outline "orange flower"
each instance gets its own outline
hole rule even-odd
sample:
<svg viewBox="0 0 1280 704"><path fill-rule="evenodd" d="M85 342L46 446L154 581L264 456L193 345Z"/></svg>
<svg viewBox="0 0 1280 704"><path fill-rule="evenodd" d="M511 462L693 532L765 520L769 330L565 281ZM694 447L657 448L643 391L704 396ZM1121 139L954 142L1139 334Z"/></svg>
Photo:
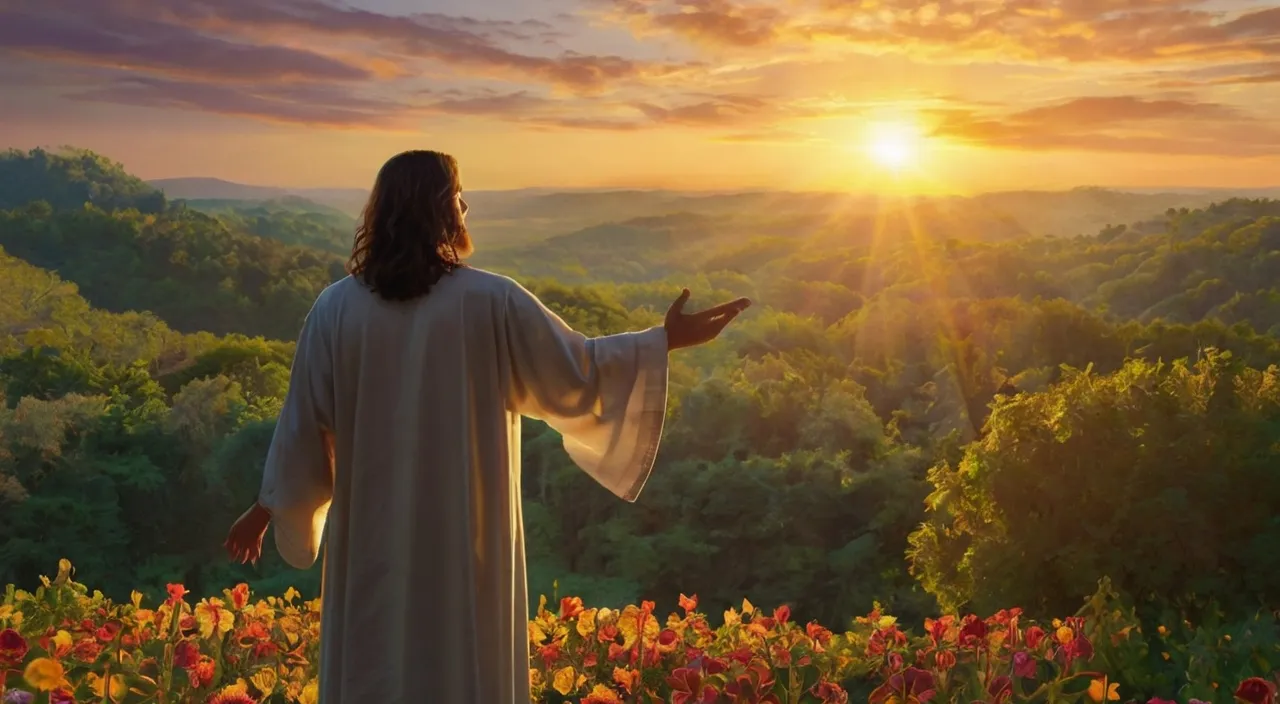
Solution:
<svg viewBox="0 0 1280 704"><path fill-rule="evenodd" d="M601 684L596 684L588 696L581 700L581 704L621 704L622 701L614 691Z"/></svg>
<svg viewBox="0 0 1280 704"><path fill-rule="evenodd" d="M687 596L682 593L679 597L679 607L689 614L696 610L698 603L697 595Z"/></svg>
<svg viewBox="0 0 1280 704"><path fill-rule="evenodd" d="M1101 703L1105 701L1116 701L1120 699L1118 691L1120 684L1109 682L1107 678L1103 677L1104 678L1092 680L1088 689L1088 696L1095 702Z"/></svg>
<svg viewBox="0 0 1280 704"><path fill-rule="evenodd" d="M575 617L584 611L584 606L580 597L575 596L573 597L566 597L562 598L560 606L560 620L567 620Z"/></svg>
<svg viewBox="0 0 1280 704"><path fill-rule="evenodd" d="M613 681L620 686L629 694L634 693L633 689L641 680L641 671L619 667L615 667L613 674Z"/></svg>

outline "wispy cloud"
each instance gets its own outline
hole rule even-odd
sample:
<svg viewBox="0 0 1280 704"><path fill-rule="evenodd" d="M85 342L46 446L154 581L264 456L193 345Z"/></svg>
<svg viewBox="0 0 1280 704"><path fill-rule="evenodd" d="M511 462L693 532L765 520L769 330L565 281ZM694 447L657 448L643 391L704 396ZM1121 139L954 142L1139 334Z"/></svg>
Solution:
<svg viewBox="0 0 1280 704"><path fill-rule="evenodd" d="M970 61L979 56L992 60L1159 63L1219 60L1243 61L1280 56L1280 7L1267 7L1227 13L1202 0L1014 0L1008 3L980 0L596 0L612 6L615 16L641 34L664 30L697 44L725 48L776 50L785 46L802 46L817 41L840 41L848 45Z"/></svg>
<svg viewBox="0 0 1280 704"><path fill-rule="evenodd" d="M1147 100L1130 96L1083 98L1001 114L967 109L941 109L931 113L937 121L933 134L950 140L998 148L1028 150L1075 150L1159 154L1182 154L1256 156L1280 154L1280 130L1239 114L1237 110L1224 105L1173 100Z"/></svg>

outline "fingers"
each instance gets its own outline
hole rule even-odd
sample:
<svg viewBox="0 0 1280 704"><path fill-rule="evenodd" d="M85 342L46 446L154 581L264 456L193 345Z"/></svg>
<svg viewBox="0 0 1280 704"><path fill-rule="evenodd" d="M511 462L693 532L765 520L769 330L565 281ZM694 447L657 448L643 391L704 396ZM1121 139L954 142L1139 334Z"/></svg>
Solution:
<svg viewBox="0 0 1280 704"><path fill-rule="evenodd" d="M743 297L729 302L718 305L696 314L699 317L705 319L715 318L722 315L729 314L737 315L751 305L750 299Z"/></svg>
<svg viewBox="0 0 1280 704"><path fill-rule="evenodd" d="M673 302L668 311L668 315L678 315L683 313L683 309L691 294L689 289L684 288L678 298Z"/></svg>

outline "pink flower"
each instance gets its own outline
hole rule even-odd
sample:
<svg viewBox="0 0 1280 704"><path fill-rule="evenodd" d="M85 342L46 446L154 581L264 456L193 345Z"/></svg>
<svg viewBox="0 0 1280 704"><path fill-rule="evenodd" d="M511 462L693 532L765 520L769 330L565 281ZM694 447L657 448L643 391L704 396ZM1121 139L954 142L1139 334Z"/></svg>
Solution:
<svg viewBox="0 0 1280 704"><path fill-rule="evenodd" d="M1015 676L1023 678L1032 678L1036 677L1037 671L1037 663L1034 657L1023 651L1019 651L1013 655L1014 673Z"/></svg>

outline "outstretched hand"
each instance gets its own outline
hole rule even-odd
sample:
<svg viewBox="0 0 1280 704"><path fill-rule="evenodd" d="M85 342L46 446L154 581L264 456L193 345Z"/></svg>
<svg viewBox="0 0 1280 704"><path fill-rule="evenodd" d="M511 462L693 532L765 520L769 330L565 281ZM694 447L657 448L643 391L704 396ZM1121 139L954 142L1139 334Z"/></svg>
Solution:
<svg viewBox="0 0 1280 704"><path fill-rule="evenodd" d="M261 556L264 537L271 518L270 513L257 502L232 525L224 545L232 559L241 563L256 563Z"/></svg>
<svg viewBox="0 0 1280 704"><path fill-rule="evenodd" d="M664 325L668 340L668 350L672 350L699 345L715 339L726 326L752 303L748 298L742 298L696 313L684 313L683 309L690 296L690 290L684 289L681 294L671 306L666 314Z"/></svg>

